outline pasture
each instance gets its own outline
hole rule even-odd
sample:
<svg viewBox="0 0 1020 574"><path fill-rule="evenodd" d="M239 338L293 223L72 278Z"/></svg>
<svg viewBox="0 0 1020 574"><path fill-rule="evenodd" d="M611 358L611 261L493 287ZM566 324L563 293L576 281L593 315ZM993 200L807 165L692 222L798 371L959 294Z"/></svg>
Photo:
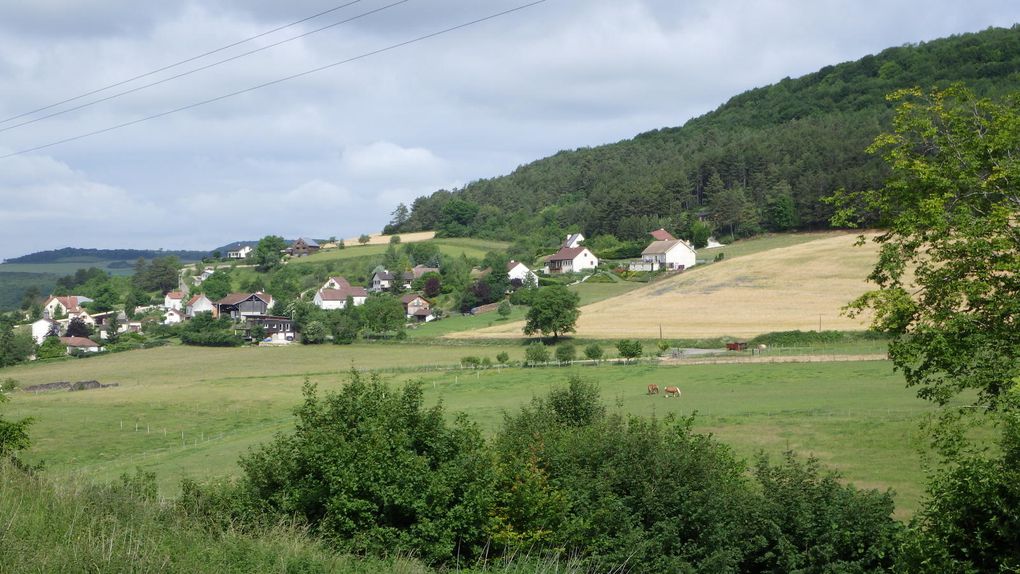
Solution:
<svg viewBox="0 0 1020 574"><path fill-rule="evenodd" d="M523 345L435 345L404 343L226 349L167 347L82 360L32 364L4 370L3 375L26 385L55 381L95 379L119 387L81 392L17 393L5 409L5 416L35 418L28 461L44 461L53 476L78 475L107 480L138 467L158 473L163 494L174 495L182 477L201 479L235 474L237 459L247 448L293 428L292 408L300 402L300 387L306 378L329 390L345 383L350 367L377 371L384 380L397 383L421 378L429 401L443 401L448 413L465 412L489 433L498 427L503 415L577 373L598 381L608 409L641 416L687 415L697 410L697 428L715 435L745 458L762 450L774 456L790 448L804 455L813 454L860 486L896 489L901 515L909 514L917 505L922 482L917 423L931 408L913 395L887 361L769 364L733 364L662 366L648 364L470 370L455 368L461 357L471 355L493 359L498 352L507 351L515 361L523 358ZM680 400L645 396L646 384L676 385L684 392Z"/></svg>
<svg viewBox="0 0 1020 574"><path fill-rule="evenodd" d="M435 232L424 232L417 234L406 234L415 241L429 241L437 245L442 254L457 257L462 254L470 258L483 258L489 251L505 251L509 244L504 242L464 238L453 238L431 239ZM355 238L353 242L345 239L346 248L323 251L310 256L291 259L288 264L297 265L320 263L371 256L381 257L389 247L389 242L378 242L361 245L357 243ZM403 244L405 235L400 235ZM418 235L422 237L413 237Z"/></svg>
<svg viewBox="0 0 1020 574"><path fill-rule="evenodd" d="M855 248L856 234L848 233L801 234L793 238L781 236L760 240L763 252L753 245L742 246L743 255L728 256L720 262L695 267L681 274L659 280L622 294L583 306L577 325L577 336L588 338L656 338L661 331L665 338L690 338L720 336L749 337L766 332L796 330L862 330L864 320L845 317L840 310L851 299L870 288L865 279L877 258L877 248L872 244ZM520 338L522 324L517 322L449 335L464 338ZM792 244L776 248L775 242ZM734 245L730 251L740 254Z"/></svg>

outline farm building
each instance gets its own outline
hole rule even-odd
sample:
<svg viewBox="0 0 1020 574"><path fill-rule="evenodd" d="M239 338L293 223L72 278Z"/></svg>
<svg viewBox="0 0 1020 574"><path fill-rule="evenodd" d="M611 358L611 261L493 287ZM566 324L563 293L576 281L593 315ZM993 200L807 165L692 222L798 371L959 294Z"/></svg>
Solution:
<svg viewBox="0 0 1020 574"><path fill-rule="evenodd" d="M658 240L654 241L642 251L642 260L629 263L629 271L652 271L665 270L676 271L686 269L696 264L696 254L694 249L687 241L673 239L675 240Z"/></svg>
<svg viewBox="0 0 1020 574"><path fill-rule="evenodd" d="M301 237L296 240L287 248L286 252L293 257L301 257L313 254L319 251L320 247L315 240Z"/></svg>
<svg viewBox="0 0 1020 574"><path fill-rule="evenodd" d="M234 319L243 318L258 315L266 315L273 302L272 296L265 293L258 292L254 293L232 293L215 303L218 316L229 316Z"/></svg>

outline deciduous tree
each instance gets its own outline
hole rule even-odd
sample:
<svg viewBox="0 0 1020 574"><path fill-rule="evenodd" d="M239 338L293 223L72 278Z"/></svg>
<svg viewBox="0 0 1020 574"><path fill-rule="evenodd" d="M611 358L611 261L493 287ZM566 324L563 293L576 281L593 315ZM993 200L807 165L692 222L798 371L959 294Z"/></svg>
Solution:
<svg viewBox="0 0 1020 574"><path fill-rule="evenodd" d="M524 328L524 334L531 335L535 333L552 334L555 340L561 334L575 331L575 324L580 313L578 307L580 296L561 285L554 285L538 289L532 301L532 305L528 311Z"/></svg>

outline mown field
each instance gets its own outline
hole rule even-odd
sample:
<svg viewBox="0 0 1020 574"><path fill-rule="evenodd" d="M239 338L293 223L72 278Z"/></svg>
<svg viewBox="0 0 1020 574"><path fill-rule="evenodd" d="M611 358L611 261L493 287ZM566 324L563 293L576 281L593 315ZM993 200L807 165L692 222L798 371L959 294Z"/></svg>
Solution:
<svg viewBox="0 0 1020 574"><path fill-rule="evenodd" d="M577 336L597 338L656 338L660 332L667 338L690 338L712 336L748 337L767 332L796 330L862 330L863 320L845 317L841 311L848 301L869 288L865 280L877 257L877 250L873 244L855 248L856 233L831 233L778 236L738 243L733 246L707 252L728 252L722 261L697 267L678 275L652 282L639 288L583 306L577 325ZM462 338L515 338L520 336L521 323L509 323L453 335Z"/></svg>
<svg viewBox="0 0 1020 574"><path fill-rule="evenodd" d="M931 409L909 391L887 361L771 364L735 364L660 366L649 364L527 368L456 369L459 358L470 355L492 358L504 350L515 360L523 359L523 345L478 344L446 345L381 343L346 346L295 346L287 348L212 349L171 347L6 369L0 375L18 380L23 386L54 381L95 379L118 387L82 392L17 393L4 411L11 417L33 416L33 446L26 458L43 462L54 476L80 475L106 480L138 467L157 472L164 494L174 495L181 478L205 478L234 474L238 456L248 448L292 427L291 409L300 401L300 387L306 378L329 390L345 383L349 368L376 370L386 380L397 383L421 378L429 401L442 400L449 412L465 411L487 431L496 429L503 415L577 373L598 381L608 408L642 416L697 413L697 428L713 433L743 457L753 457L760 449L775 456L788 449L816 456L860 486L896 489L902 515L916 509L922 478L917 421ZM680 385L685 395L679 400L645 396L649 382Z"/></svg>
<svg viewBox="0 0 1020 574"><path fill-rule="evenodd" d="M505 251L510 243L466 238L452 238L432 239L424 235L420 238L411 237L417 241L423 241L428 240L438 246L441 253L451 256L459 256L463 254L471 258L481 258L491 251ZM361 257L374 256L381 257L389 247L389 242L379 242L362 245L347 240L345 249L333 249L305 257L291 259L289 263L298 265L320 263ZM434 235L433 231L426 234Z"/></svg>

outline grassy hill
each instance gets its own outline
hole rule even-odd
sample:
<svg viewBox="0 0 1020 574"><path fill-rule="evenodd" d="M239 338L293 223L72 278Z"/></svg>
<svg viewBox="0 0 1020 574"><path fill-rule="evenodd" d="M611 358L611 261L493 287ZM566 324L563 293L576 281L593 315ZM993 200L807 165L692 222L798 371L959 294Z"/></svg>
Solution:
<svg viewBox="0 0 1020 574"><path fill-rule="evenodd" d="M820 320L822 330L862 330L862 320L844 317L840 310L852 298L868 289L865 278L876 260L877 251L874 245L854 247L857 234L842 232L787 234L742 241L723 248L699 251L699 260L724 253L723 261L697 266L683 273L631 289L618 296L602 299L582 307L576 336L586 338L658 338L660 331L665 338L692 338L727 336L748 337L767 332L794 330L818 330ZM517 321L446 335L455 338L521 338L523 323ZM576 287L583 292L597 285Z"/></svg>

